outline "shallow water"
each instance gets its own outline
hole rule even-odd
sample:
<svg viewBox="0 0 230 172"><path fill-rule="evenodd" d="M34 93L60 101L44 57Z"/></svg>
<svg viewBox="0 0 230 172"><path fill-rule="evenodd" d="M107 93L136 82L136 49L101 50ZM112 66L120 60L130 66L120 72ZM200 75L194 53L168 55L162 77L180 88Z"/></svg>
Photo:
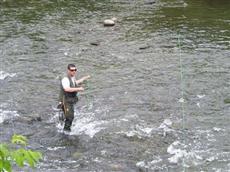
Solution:
<svg viewBox="0 0 230 172"><path fill-rule="evenodd" d="M33 149L39 150L44 154L44 159L37 167L36 171L124 171L230 171L230 142L229 138L230 130L229 104L223 101L230 98L229 84L230 76L229 48L230 2L226 0L201 0L195 1L189 0L127 1L42 1L14 1L6 0L0 2L1 15L0 20L0 50L1 58L0 81L1 90L0 103L0 142L7 142L14 132L27 136ZM76 108L75 119L70 135L63 135L61 125L58 121L58 112L56 108L59 88L59 77L65 74L67 63L75 63L79 69L78 78L89 73L92 77L85 85L86 91L80 94L80 100ZM117 17L116 25L112 27L103 27L103 19ZM20 171L15 166L15 171Z"/></svg>

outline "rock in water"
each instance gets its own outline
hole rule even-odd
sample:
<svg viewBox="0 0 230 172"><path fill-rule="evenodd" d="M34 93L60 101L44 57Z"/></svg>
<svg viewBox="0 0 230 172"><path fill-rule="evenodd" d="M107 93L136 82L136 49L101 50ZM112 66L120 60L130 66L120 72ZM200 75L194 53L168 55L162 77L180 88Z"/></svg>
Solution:
<svg viewBox="0 0 230 172"><path fill-rule="evenodd" d="M90 42L90 46L91 45L97 46L100 45L100 42L98 41L97 41Z"/></svg>
<svg viewBox="0 0 230 172"><path fill-rule="evenodd" d="M156 3L157 2L151 0L149 1L144 2L144 4L149 5Z"/></svg>
<svg viewBox="0 0 230 172"><path fill-rule="evenodd" d="M229 104L230 102L230 98L226 98L225 100L224 98L224 103L227 104Z"/></svg>
<svg viewBox="0 0 230 172"><path fill-rule="evenodd" d="M104 26L114 26L115 24L115 22L111 19L107 19L105 20L104 21Z"/></svg>

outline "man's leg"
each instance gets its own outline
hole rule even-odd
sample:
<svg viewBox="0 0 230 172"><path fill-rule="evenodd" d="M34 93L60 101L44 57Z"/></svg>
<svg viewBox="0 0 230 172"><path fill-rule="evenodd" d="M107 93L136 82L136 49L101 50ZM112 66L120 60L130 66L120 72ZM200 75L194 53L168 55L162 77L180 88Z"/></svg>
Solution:
<svg viewBox="0 0 230 172"><path fill-rule="evenodd" d="M65 121L64 130L71 131L72 122L74 118L74 105L72 104L66 103L65 108Z"/></svg>

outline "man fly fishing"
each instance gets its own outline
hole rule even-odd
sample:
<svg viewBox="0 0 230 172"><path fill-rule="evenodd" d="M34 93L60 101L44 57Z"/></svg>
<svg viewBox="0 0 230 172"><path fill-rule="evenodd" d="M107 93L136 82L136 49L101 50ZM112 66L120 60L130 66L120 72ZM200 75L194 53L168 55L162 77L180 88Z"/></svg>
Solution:
<svg viewBox="0 0 230 172"><path fill-rule="evenodd" d="M84 89L81 85L80 87L79 84L86 80L90 78L90 76L89 75L85 76L78 80L77 81L75 77L77 70L77 69L75 65L73 64L68 64L67 69L67 76L61 79L61 86L59 98L59 103L58 108L63 110L65 118L64 131L66 131L70 132L71 130L72 123L74 118L74 105L77 103L78 99L78 95L77 97L78 92L84 91Z"/></svg>

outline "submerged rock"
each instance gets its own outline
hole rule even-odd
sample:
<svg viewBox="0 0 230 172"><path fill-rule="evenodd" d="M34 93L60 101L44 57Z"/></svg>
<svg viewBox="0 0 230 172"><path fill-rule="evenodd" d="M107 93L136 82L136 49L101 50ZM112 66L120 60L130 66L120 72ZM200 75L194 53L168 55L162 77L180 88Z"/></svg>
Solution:
<svg viewBox="0 0 230 172"><path fill-rule="evenodd" d="M97 41L90 42L90 46L91 45L97 46L100 45L100 42L98 41Z"/></svg>
<svg viewBox="0 0 230 172"><path fill-rule="evenodd" d="M150 0L146 1L145 0L144 4L149 5L156 3L156 2L157 1L153 0L148 1Z"/></svg>
<svg viewBox="0 0 230 172"><path fill-rule="evenodd" d="M123 169L122 165L118 164L111 164L110 166L113 172L114 171L123 171Z"/></svg>
<svg viewBox="0 0 230 172"><path fill-rule="evenodd" d="M147 49L150 48L150 45L142 45L138 48L141 50Z"/></svg>
<svg viewBox="0 0 230 172"><path fill-rule="evenodd" d="M230 98L226 98L225 100L224 98L224 103L227 104L229 104L230 102Z"/></svg>
<svg viewBox="0 0 230 172"><path fill-rule="evenodd" d="M84 155L80 152L75 152L72 156L74 157L72 158L79 159Z"/></svg>

